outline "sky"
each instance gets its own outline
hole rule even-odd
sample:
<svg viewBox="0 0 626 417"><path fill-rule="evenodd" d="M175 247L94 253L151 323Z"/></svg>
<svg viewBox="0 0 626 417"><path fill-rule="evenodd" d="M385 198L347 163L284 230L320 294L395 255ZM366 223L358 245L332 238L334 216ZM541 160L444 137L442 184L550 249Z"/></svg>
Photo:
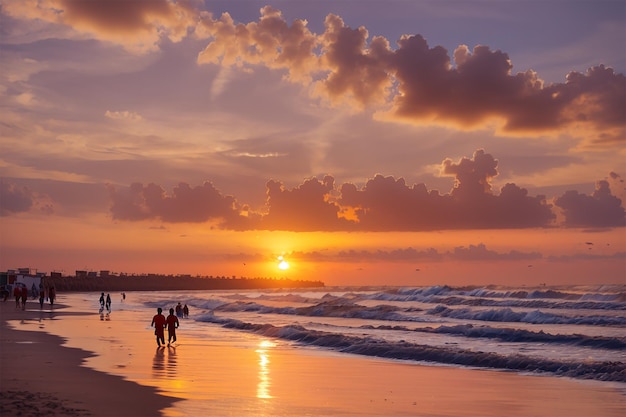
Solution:
<svg viewBox="0 0 626 417"><path fill-rule="evenodd" d="M626 3L620 0L470 1L346 0L293 1L109 0L0 0L0 271L24 267L70 275L76 270L322 280L327 285L497 285L626 284L626 145Z"/></svg>

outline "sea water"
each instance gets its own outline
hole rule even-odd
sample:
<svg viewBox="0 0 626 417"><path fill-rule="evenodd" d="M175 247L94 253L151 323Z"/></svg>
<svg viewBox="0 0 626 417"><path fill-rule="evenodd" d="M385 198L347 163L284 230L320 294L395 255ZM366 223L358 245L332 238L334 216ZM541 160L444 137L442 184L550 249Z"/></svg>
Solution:
<svg viewBox="0 0 626 417"><path fill-rule="evenodd" d="M215 325L333 351L412 361L539 373L594 380L626 382L626 288L621 286L541 288L536 289L512 288L453 288L444 286L417 288L327 288L316 290L287 290L166 293L137 293L135 301L154 308L173 306L180 302L188 305L192 312L191 319L199 324Z"/></svg>
<svg viewBox="0 0 626 417"><path fill-rule="evenodd" d="M289 346L332 355L361 356L389 362L491 370L589 381L626 392L626 286L586 286L522 288L432 286L428 287L330 287L314 289L144 292L132 292L123 300L115 293L112 314L97 317L99 294L79 293L62 295L76 311L85 313L82 326L90 332L65 329L61 335L69 336L69 344L99 353L89 360L94 368L120 374L126 378L160 387L166 394L196 397L184 414L192 416L194 404L212 402L211 411L220 413L215 407L221 402L224 412L242 396L231 398L238 388L226 386L229 382L216 376L240 372L240 378L233 381L245 380L247 366L260 368L254 375L256 391L248 396L258 399L270 394L268 380L264 386L263 353ZM179 303L190 308L189 318L180 318L178 348L157 349L150 321L157 308L162 308L165 315ZM190 372L190 380L186 381L180 369L197 370L207 366L211 365L201 389L194 390L194 372ZM249 353L237 358L220 357L219 346L234 345ZM150 363L133 363L133 350L156 350ZM184 355L186 345L212 352L210 357ZM137 339L137 333L124 333L121 329L136 326L143 332L139 340L120 340L130 334ZM61 326L48 325L49 330L57 333ZM263 414L260 410L250 409L247 415ZM94 340L93 330L101 332L101 337ZM80 327L82 322L73 319L74 325ZM172 383L164 387L163 381Z"/></svg>

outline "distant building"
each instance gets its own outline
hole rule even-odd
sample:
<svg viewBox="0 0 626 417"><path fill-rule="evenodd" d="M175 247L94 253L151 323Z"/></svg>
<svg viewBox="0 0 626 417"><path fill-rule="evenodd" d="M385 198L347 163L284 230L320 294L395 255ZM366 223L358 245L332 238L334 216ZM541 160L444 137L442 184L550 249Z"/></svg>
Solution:
<svg viewBox="0 0 626 417"><path fill-rule="evenodd" d="M62 273L60 272L51 272L50 274L51 278L60 278L62 277Z"/></svg>
<svg viewBox="0 0 626 417"><path fill-rule="evenodd" d="M18 268L18 270L10 270L5 273L0 274L0 284L11 293L14 286L17 285L26 287L29 291L29 296L36 297L39 293L39 287L43 282L43 278L45 277L45 273L37 273L33 270L32 274L30 268Z"/></svg>
<svg viewBox="0 0 626 417"><path fill-rule="evenodd" d="M100 277L104 277L105 278L110 276L110 271L106 270L101 270L100 273Z"/></svg>
<svg viewBox="0 0 626 417"><path fill-rule="evenodd" d="M81 270L76 270L75 272L75 276L78 278L86 278L87 276L87 271Z"/></svg>

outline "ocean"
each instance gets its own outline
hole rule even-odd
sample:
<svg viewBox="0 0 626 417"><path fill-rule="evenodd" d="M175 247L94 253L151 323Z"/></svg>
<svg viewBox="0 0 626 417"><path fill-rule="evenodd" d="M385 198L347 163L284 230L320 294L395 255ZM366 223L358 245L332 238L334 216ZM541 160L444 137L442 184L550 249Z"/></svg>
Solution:
<svg viewBox="0 0 626 417"><path fill-rule="evenodd" d="M185 399L163 415L174 417L200 415L249 416L378 416L383 415L462 416L509 416L585 415L606 416L622 415L626 407L626 286L579 286L527 288L430 286L426 287L330 287L311 289L207 291L129 292L123 301L120 293L111 294L113 303L111 315L98 314L100 293L61 293L58 302L72 307L57 311L72 314L48 319L43 312L39 329L67 338L67 345L94 352L85 365L143 384L157 387L164 394ZM173 347L157 348L150 322L158 307L166 314L179 303L189 306L189 318L179 318L178 341ZM562 399L564 391L579 398Z"/></svg>
<svg viewBox="0 0 626 417"><path fill-rule="evenodd" d="M209 326L219 325L225 328L337 352L416 362L537 373L593 380L626 382L626 288L622 286L540 288L455 288L444 286L417 288L327 288L315 290L234 291L205 293L169 294L142 294L138 300L151 307L172 306L179 302L187 304L193 312L191 320Z"/></svg>

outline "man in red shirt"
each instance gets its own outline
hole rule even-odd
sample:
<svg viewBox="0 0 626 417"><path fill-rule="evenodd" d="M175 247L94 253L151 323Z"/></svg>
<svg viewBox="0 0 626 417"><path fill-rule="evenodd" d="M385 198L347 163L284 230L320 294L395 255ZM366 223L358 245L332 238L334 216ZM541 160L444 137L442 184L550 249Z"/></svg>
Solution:
<svg viewBox="0 0 626 417"><path fill-rule="evenodd" d="M158 308L157 313L153 318L151 323L151 327L155 327L156 340L159 347L165 344L164 337L164 328L166 324L166 318L162 313L162 309Z"/></svg>
<svg viewBox="0 0 626 417"><path fill-rule="evenodd" d="M174 313L174 309L170 307L169 314L169 315L166 320L167 325L168 329L168 346L172 343L176 342L176 340L177 340L175 331L178 326L179 326L179 322L178 318Z"/></svg>

